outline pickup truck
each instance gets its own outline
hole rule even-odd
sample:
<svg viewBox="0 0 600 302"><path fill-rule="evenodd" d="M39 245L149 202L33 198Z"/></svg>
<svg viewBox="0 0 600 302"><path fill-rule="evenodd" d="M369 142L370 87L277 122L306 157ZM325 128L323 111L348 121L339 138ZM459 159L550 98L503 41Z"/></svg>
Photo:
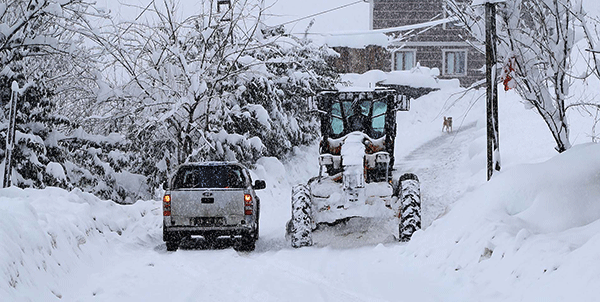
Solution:
<svg viewBox="0 0 600 302"><path fill-rule="evenodd" d="M205 162L201 163L190 163L181 165L172 178L165 186L165 194L163 198L163 237L168 251L176 251L182 239L194 236L202 236L210 243L214 242L219 236L227 236L234 239L236 243L235 247L240 250L253 251L259 236L259 226L260 200L254 191L266 188L266 183L262 180L257 180L253 183L248 169L239 163L229 162Z"/></svg>

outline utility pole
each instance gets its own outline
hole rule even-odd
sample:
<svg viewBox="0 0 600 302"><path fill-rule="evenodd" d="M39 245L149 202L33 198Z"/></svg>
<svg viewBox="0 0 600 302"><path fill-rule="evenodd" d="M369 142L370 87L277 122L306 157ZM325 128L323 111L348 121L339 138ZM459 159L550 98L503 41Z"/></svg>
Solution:
<svg viewBox="0 0 600 302"><path fill-rule="evenodd" d="M489 181L493 174L494 170L500 171L499 135L498 118L498 104L497 81L497 72L496 68L497 56L497 52L496 43L497 39L496 32L496 3L485 2L486 33L486 81L487 85L486 98L487 120L487 180Z"/></svg>
<svg viewBox="0 0 600 302"><path fill-rule="evenodd" d="M6 141L5 162L5 166L3 182L3 188L11 187L12 165L12 152L14 148L15 137L16 117L16 107L19 91L19 86L17 82L13 81L11 89L10 111L9 116L9 124Z"/></svg>

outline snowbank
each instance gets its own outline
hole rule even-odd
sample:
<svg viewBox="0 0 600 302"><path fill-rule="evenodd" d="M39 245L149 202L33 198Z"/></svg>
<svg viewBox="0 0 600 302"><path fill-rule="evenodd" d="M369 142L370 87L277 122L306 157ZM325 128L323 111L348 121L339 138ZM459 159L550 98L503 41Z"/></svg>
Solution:
<svg viewBox="0 0 600 302"><path fill-rule="evenodd" d="M15 187L0 190L0 269L0 301L47 301L62 297L62 292L65 288L64 277L77 274L84 268L96 265L103 252L108 250L112 243L126 237L125 241L132 242L148 240L146 232L136 232L140 224L144 224L159 228L154 219L160 212L158 202L140 202L130 206L120 206L111 201L103 201L90 194L75 190L71 192L56 188L47 188L43 190L29 189L22 190Z"/></svg>
<svg viewBox="0 0 600 302"><path fill-rule="evenodd" d="M427 230L418 232L407 246L406 253L414 255L417 261L431 261L440 266L446 274L465 273L479 290L474 301L595 301L600 293L600 261L596 260L600 244L600 185L600 144L584 144L576 147L543 163L517 166L498 174L488 183L482 186L459 201L448 214L434 222Z"/></svg>

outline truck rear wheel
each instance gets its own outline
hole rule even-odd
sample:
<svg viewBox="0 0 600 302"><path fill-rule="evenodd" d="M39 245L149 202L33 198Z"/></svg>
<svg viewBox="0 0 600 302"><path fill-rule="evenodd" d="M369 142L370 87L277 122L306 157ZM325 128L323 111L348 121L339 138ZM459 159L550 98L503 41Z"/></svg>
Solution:
<svg viewBox="0 0 600 302"><path fill-rule="evenodd" d="M181 236L178 232L168 231L166 226L165 226L163 222L163 228L162 226L163 232L163 241L166 243L167 251L175 251L178 249L181 239L180 235Z"/></svg>
<svg viewBox="0 0 600 302"><path fill-rule="evenodd" d="M179 243L178 239L177 241L168 240L170 241L166 241L166 247L167 251L176 251L178 249L180 241Z"/></svg>
<svg viewBox="0 0 600 302"><path fill-rule="evenodd" d="M417 176L411 173L406 173L400 177L400 198L401 202L400 211L400 215L401 221L399 227L399 240L402 242L408 242L411 238L414 232L421 228L421 203L420 184Z"/></svg>
<svg viewBox="0 0 600 302"><path fill-rule="evenodd" d="M292 247L297 248L304 246L312 246L313 243L312 238L311 197L309 186L300 184L292 188L292 218L289 224L289 231L291 238L291 243Z"/></svg>
<svg viewBox="0 0 600 302"><path fill-rule="evenodd" d="M256 240L253 235L244 235L246 236L242 236L241 240L240 245L236 247L236 250L239 251L250 252L255 250L256 244Z"/></svg>

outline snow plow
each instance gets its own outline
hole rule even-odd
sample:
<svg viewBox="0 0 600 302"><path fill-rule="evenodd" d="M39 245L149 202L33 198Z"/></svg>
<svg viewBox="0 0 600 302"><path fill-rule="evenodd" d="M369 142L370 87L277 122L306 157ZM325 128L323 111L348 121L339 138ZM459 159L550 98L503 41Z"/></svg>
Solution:
<svg viewBox="0 0 600 302"><path fill-rule="evenodd" d="M313 245L313 231L324 225L334 225L355 217L396 219L398 223L398 239L403 242L409 241L413 233L421 227L421 214L420 185L416 175L407 173L394 180L392 172L394 165L394 148L396 133L396 111L409 111L409 99L393 89L377 89L339 91L337 90L320 92L314 99L321 118L321 135L319 163L320 173L306 184L300 184L293 187L291 201L292 209L291 218L287 225L287 236L291 241L291 245L296 248Z"/></svg>

